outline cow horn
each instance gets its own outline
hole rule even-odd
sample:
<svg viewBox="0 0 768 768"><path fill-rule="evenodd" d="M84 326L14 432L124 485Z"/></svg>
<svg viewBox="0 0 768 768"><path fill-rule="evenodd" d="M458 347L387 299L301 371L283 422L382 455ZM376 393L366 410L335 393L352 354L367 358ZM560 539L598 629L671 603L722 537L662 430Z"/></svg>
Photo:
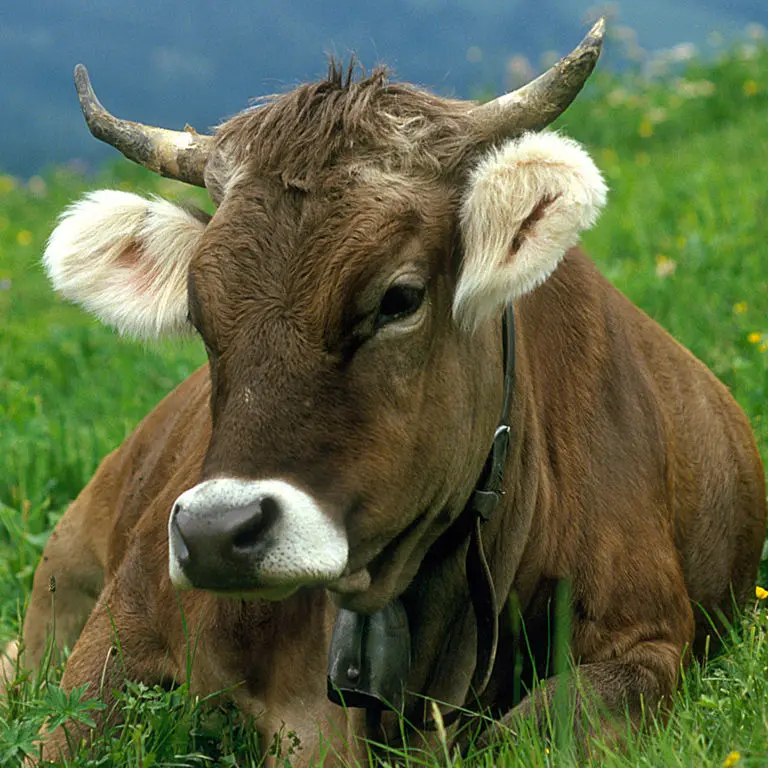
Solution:
<svg viewBox="0 0 768 768"><path fill-rule="evenodd" d="M204 188L204 168L214 137L199 134L189 127L180 132L154 127L116 118L101 105L93 90L87 70L84 65L78 64L74 71L75 85L85 119L91 134L96 138L109 144L117 149L127 158L160 175Z"/></svg>
<svg viewBox="0 0 768 768"><path fill-rule="evenodd" d="M528 84L514 91L473 109L470 114L477 119L480 133L483 139L491 141L522 134L527 131L538 131L550 124L570 105L585 83L594 68L600 53L605 31L605 18L600 18L589 31L577 48L543 74Z"/></svg>

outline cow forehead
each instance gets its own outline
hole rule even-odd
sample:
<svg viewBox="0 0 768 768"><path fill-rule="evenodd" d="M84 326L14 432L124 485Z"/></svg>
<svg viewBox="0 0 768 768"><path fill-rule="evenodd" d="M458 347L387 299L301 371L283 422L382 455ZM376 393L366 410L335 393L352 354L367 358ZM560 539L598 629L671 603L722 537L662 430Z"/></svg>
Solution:
<svg viewBox="0 0 768 768"><path fill-rule="evenodd" d="M206 183L219 208L207 230L193 270L220 284L221 301L241 304L247 295L269 294L271 303L296 305L308 300L329 307L336 301L344 301L357 284L379 268L395 267L405 242L418 241L430 259L443 252L451 235L458 196L456 178L461 172L471 132L470 104L438 97L407 85L389 83L383 69L357 81L333 66L326 81L301 86L232 118L217 129L215 147L206 167Z"/></svg>
<svg viewBox="0 0 768 768"><path fill-rule="evenodd" d="M247 162L264 177L270 176L302 189L314 189L329 169L357 162L375 162L381 166L408 171L418 168L422 173L439 174L462 162L463 154L472 143L473 124L469 117L471 103L442 98L405 84L389 83L385 70L379 69L357 81L333 68L327 80L303 85L287 93L265 99L261 104L230 119L217 129L215 154L218 158L210 165L218 187L228 171Z"/></svg>
<svg viewBox="0 0 768 768"><path fill-rule="evenodd" d="M421 262L423 270L433 273L448 265L459 194L445 179L416 177L370 167L344 173L337 183L305 192L262 177L246 169L240 171L206 230L191 268L202 301L213 301L221 312L236 313L235 307L260 304L292 312L308 311L322 327L334 321L371 281L384 281L407 262Z"/></svg>

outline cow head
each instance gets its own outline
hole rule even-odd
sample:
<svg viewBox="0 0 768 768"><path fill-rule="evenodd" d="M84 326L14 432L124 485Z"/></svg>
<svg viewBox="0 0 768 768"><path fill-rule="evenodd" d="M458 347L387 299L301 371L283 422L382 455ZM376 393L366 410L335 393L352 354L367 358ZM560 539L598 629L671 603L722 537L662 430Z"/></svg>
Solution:
<svg viewBox="0 0 768 768"><path fill-rule="evenodd" d="M212 433L199 483L179 496L169 519L170 574L174 584L232 594L281 598L303 586L322 585L340 592L347 607L374 612L407 587L429 548L460 514L485 461L498 416L502 382L498 321L503 306L535 288L553 272L565 251L594 220L606 194L602 178L582 148L555 133L537 133L571 102L595 63L603 30L599 24L572 55L527 87L484 106L439 98L410 87L388 83L383 71L358 81L333 66L329 78L273 99L224 123L213 137L173 133L116 120L96 101L83 68L77 71L78 89L92 131L151 169L207 186L217 208L212 218L163 201L115 191L94 192L66 212L50 239L44 260L55 287L122 331L146 338L195 328L206 345L210 364Z"/></svg>

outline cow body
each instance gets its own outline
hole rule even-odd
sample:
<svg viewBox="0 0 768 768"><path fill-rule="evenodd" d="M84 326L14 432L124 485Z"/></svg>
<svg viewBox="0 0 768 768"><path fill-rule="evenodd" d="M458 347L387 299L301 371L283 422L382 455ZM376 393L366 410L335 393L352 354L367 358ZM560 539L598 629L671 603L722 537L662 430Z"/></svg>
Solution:
<svg viewBox="0 0 768 768"><path fill-rule="evenodd" d="M570 579L575 610L572 649L584 669L608 679L608 691L627 704L625 679L645 674L640 690L649 705L674 691L681 661L694 640L701 642L709 629L702 612L694 628L695 604L712 617L749 597L761 548L765 521L765 493L761 465L745 418L726 390L707 369L605 281L581 252L572 251L551 279L517 306L517 379L513 423L514 446L507 472L504 500L483 531L501 607L514 594L542 670L546 664L547 630L556 580ZM183 608L190 636L199 637L191 678L193 689L203 695L236 687L228 695L243 712L259 716L267 740L284 726L299 733L305 758L317 753L319 728L341 753L364 732L359 714L349 716L326 700L325 667L336 607L324 589L305 589L281 602L241 601L200 591L176 593L167 573L167 514L177 496L198 481L211 431L209 374L205 367L177 388L104 463L52 535L36 577L34 597L25 626L25 643L36 655L42 651L49 603L47 588L50 575L58 579L59 641L73 644L94 603L94 609L68 663L64 681L66 687L99 681L113 642L107 611L109 605L128 668L114 671L150 683L185 679L187 646L179 607ZM462 565L467 542L449 527L403 596L413 633L414 665L407 689L464 705L475 661L474 617ZM512 709L512 666L521 640L504 624L498 658L483 704L500 713ZM88 594L67 619L67 593ZM475 360L499 380L499 359ZM87 562L92 567L86 581L75 578Z"/></svg>
<svg viewBox="0 0 768 768"><path fill-rule="evenodd" d="M530 85L548 120L526 114L523 97L503 98L484 111L387 82L381 71L359 82L334 70L327 81L304 86L230 120L211 138L183 135L161 145L150 167L164 172L203 157L187 178L205 183L217 208L213 217L121 192L95 192L67 212L49 241L45 262L56 288L122 330L148 337L194 326L206 346L210 363L169 395L100 469L57 526L38 569L24 635L33 663L41 659L48 616L48 580L56 576L59 642L75 645L62 682L108 697L124 677L155 683L188 679L200 695L223 691L245 713L257 714L268 742L284 725L302 740L301 761L310 761L329 743L343 760L364 756L365 718L326 699L326 663L337 607L372 615L399 599L408 617L413 649L404 712L416 725L428 718L423 697L485 710L510 723L545 706L555 679L517 701L515 658L529 659L526 680L548 673L553 596L559 582L570 584L571 648L580 681L571 689L580 706L589 690L607 707L607 725L627 715L635 726L669 700L692 649L705 643L708 616L729 618L752 586L766 528L765 478L745 414L710 372L606 281L574 244L605 202L605 182L583 149L563 136L523 132L547 124L564 81L569 101L576 93L561 72L585 67L582 50ZM480 640L465 565L469 543L467 504L483 471L501 410L504 373L500 312L511 304L515 316L516 370L509 424L512 438L499 505L481 530L502 627L490 682L481 692L472 689ZM105 114L92 93L79 85L81 99L102 131ZM509 605L520 614L525 640L506 620ZM125 154L146 157L152 130ZM384 720L384 737L399 739L399 723ZM50 755L66 743L60 731L48 737ZM187 638L197 639L190 673ZM180 164L175 150L195 148ZM122 652L112 653L114 627Z"/></svg>

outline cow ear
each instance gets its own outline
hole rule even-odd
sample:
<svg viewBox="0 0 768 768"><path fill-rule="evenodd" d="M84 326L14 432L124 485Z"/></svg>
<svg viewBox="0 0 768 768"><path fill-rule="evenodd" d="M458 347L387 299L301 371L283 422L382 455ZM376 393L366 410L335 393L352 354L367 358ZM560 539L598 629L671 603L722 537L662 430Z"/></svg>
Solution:
<svg viewBox="0 0 768 768"><path fill-rule="evenodd" d="M187 311L187 274L190 261L209 217L201 211L193 212L160 199L146 199L134 194L112 190L104 190L91 193L65 211L50 238L44 256L44 264L55 289L122 333L141 338L154 338L188 330Z"/></svg>
<svg viewBox="0 0 768 768"><path fill-rule="evenodd" d="M510 141L488 153L472 172L461 212L461 223L464 257L453 305L454 317L465 328L475 327L539 285L554 271L567 249L576 244L580 231L593 225L605 201L607 189L600 173L584 149L574 141L553 133L531 133Z"/></svg>

